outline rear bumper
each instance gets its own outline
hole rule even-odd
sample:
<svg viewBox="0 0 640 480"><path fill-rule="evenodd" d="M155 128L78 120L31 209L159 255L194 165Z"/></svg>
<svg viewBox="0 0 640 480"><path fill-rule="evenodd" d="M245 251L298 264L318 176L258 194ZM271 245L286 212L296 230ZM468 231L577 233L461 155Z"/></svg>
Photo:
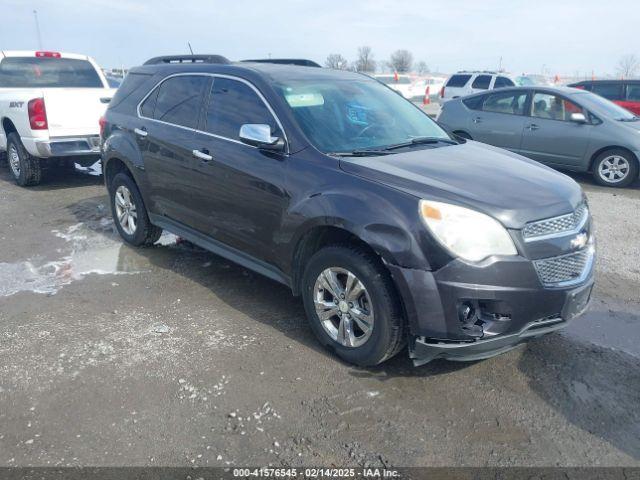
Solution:
<svg viewBox="0 0 640 480"><path fill-rule="evenodd" d="M28 140L23 138L23 143L30 154L41 158L95 155L97 158L100 154L100 137L96 135L89 136L69 137L53 137L46 140L36 139Z"/></svg>

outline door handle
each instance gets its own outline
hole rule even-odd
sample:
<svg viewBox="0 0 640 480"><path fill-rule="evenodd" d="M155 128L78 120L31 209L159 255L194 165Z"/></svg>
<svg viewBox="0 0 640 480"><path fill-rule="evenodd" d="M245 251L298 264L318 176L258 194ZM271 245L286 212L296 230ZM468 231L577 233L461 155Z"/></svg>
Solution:
<svg viewBox="0 0 640 480"><path fill-rule="evenodd" d="M475 117L474 119L473 117L473 122L477 124L478 123L482 123L482 118L480 117Z"/></svg>
<svg viewBox="0 0 640 480"><path fill-rule="evenodd" d="M142 128L136 128L134 129L134 133L141 137L145 137L149 134L148 133L144 127Z"/></svg>
<svg viewBox="0 0 640 480"><path fill-rule="evenodd" d="M204 150L193 150L192 152L193 156L205 162L209 162L209 161L213 160L213 158L206 149L202 149Z"/></svg>
<svg viewBox="0 0 640 480"><path fill-rule="evenodd" d="M539 129L540 127L538 125L534 124L531 124L527 126L527 129L531 130L529 131L534 131Z"/></svg>

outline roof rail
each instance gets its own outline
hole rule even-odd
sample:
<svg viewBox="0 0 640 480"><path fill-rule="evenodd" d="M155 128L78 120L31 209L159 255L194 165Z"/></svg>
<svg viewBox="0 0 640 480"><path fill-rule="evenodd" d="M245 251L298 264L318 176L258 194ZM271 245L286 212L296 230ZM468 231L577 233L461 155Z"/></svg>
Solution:
<svg viewBox="0 0 640 480"><path fill-rule="evenodd" d="M144 65L162 64L185 63L197 63L220 64L227 64L231 63L226 57L219 55L171 55L169 56L162 56L154 57L146 61Z"/></svg>
<svg viewBox="0 0 640 480"><path fill-rule="evenodd" d="M461 70L456 73L478 73L493 74L497 74L500 73L495 71L481 70Z"/></svg>
<svg viewBox="0 0 640 480"><path fill-rule="evenodd" d="M281 64L302 66L315 67L320 67L322 66L312 60L304 59L292 59L278 58L276 59L254 59L242 60L242 62L265 63Z"/></svg>

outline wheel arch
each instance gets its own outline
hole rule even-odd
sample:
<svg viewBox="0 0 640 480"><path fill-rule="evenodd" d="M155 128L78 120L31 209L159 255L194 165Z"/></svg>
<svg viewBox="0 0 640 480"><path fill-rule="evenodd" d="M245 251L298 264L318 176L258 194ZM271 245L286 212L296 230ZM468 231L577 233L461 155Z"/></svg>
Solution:
<svg viewBox="0 0 640 480"><path fill-rule="evenodd" d="M626 147L619 145L611 145L609 146L603 147L599 149L592 154L590 158L588 171L593 172L595 162L598 157L603 153L609 150L623 150L630 154L632 158L640 169L640 161L633 151Z"/></svg>
<svg viewBox="0 0 640 480"><path fill-rule="evenodd" d="M11 119L11 118L4 116L0 124L2 129L5 134L5 136L7 136L11 133L18 133L18 131L14 123Z"/></svg>

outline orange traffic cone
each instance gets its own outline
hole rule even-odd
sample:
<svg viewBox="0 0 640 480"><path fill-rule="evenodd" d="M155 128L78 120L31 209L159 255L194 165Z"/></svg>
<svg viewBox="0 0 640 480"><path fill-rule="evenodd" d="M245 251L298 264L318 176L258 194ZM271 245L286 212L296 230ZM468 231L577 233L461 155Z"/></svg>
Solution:
<svg viewBox="0 0 640 480"><path fill-rule="evenodd" d="M429 105L430 103L430 86L427 86L423 100L423 106Z"/></svg>

